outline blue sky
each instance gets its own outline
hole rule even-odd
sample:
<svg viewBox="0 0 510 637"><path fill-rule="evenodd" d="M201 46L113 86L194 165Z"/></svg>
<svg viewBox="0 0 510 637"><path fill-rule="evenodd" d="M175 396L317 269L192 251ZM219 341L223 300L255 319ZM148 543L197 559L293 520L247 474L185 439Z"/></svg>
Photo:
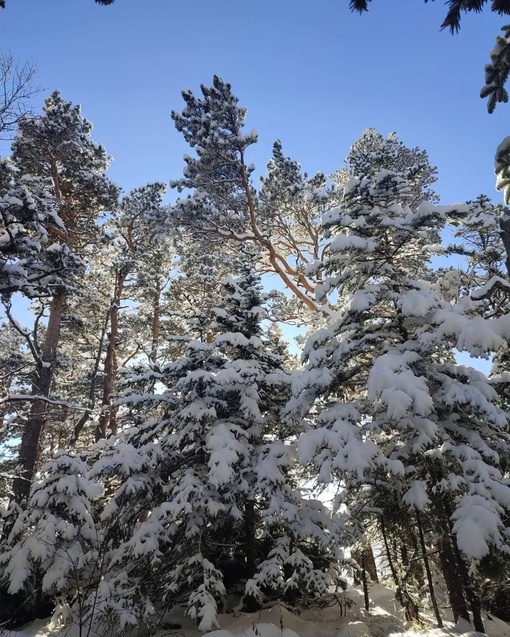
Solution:
<svg viewBox="0 0 510 637"><path fill-rule="evenodd" d="M260 141L249 157L261 173L276 138L281 138L286 153L300 161L307 172L332 172L342 163L350 145L366 127L373 126L383 133L395 130L407 145L424 147L439 170L438 190L444 203L469 199L484 191L499 202L501 196L494 191L493 158L496 146L509 132L510 105L501 105L491 117L478 95L483 82L483 69L503 21L488 10L479 15L465 15L461 32L455 36L438 30L446 9L442 1L424 4L421 0L374 0L370 11L362 16L349 12L347 0L187 0L119 0L105 8L90 0L9 0L0 14L0 44L21 58L32 58L38 65L40 83L45 89L35 104L39 108L45 94L57 87L66 99L82 104L84 115L94 123L94 136L115 159L110 175L126 190L153 180L167 181L181 175L186 146L172 126L170 111L182 108L181 89L197 90L216 73L231 83L242 104L249 108L248 127L257 129Z"/></svg>

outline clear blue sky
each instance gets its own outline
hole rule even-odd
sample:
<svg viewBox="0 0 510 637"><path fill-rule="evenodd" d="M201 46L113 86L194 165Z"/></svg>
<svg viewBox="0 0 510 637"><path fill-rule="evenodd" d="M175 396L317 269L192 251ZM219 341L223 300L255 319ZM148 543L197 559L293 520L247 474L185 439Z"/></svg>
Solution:
<svg viewBox="0 0 510 637"><path fill-rule="evenodd" d="M260 141L249 158L261 173L276 138L282 139L286 153L299 160L308 172L335 170L348 152L348 148L366 127L373 126L385 134L395 129L406 144L426 148L441 177L437 187L444 203L473 198L483 190L499 201L500 195L494 192L493 161L495 147L510 131L510 105L501 105L491 117L478 95L483 82L483 69L503 21L486 9L482 15L465 15L461 32L455 36L438 30L446 9L442 1L424 4L422 0L374 0L370 12L361 16L348 11L348 0L121 0L106 8L90 0L7 0L7 8L0 11L0 45L21 58L31 57L38 64L39 82L47 93L57 87L65 98L81 104L86 117L94 123L94 136L115 159L110 176L126 189L154 180L168 180L180 176L186 147L171 123L170 111L182 108L181 89L197 90L216 73L231 83L242 104L249 108L248 127L257 129Z"/></svg>

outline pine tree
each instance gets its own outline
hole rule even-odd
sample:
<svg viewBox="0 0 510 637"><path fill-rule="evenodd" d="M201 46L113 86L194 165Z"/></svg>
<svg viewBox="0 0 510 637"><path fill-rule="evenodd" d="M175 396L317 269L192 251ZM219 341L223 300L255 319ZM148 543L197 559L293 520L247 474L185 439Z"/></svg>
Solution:
<svg viewBox="0 0 510 637"><path fill-rule="evenodd" d="M28 598L43 595L50 596L57 605L57 613L67 617L72 611L84 611L84 603L89 585L96 582L100 576L99 548L100 542L92 512L92 503L101 493L101 487L87 477L88 467L82 460L65 452L60 452L41 469L41 479L33 485L27 510L21 513L6 539L1 561L3 577L8 583L8 592L13 595L23 590Z"/></svg>
<svg viewBox="0 0 510 637"><path fill-rule="evenodd" d="M273 157L268 166L268 176L262 182L263 196L259 199L251 180L254 166L247 163L246 155L250 146L258 140L255 131L243 133L247 110L238 105L238 99L233 93L230 85L215 75L212 87L201 86L202 98L189 91L182 92L186 105L182 113L173 112L172 116L177 129L196 153L196 157L185 156L184 177L170 184L180 191L192 190L188 197L177 202L174 209L176 220L188 228L192 228L197 239L208 242L212 252L221 243L223 251L230 249L234 254L240 244L249 241L257 245L264 268L278 275L289 291L304 307L313 312L321 311L315 300L312 285L305 275L304 267L319 246L315 245L317 236L309 224L331 205L324 175L320 174L311 179L299 174L298 165L284 156L279 141L274 146Z"/></svg>
<svg viewBox="0 0 510 637"><path fill-rule="evenodd" d="M407 181L409 192L408 205L412 208L416 208L424 201L439 203L439 198L432 186L437 180L437 168L431 165L426 151L417 147L409 148L401 141L395 132L388 134L386 138L374 128L367 128L362 134L360 138L353 143L345 160L346 166L332 176L335 183L345 186L350 177L364 175L374 177L382 170L389 170L398 174Z"/></svg>
<svg viewBox="0 0 510 637"><path fill-rule="evenodd" d="M12 163L6 160L0 160L0 291L7 304L12 294L20 292L30 298L47 294L49 286L61 284L62 272L71 265L69 255L65 250L58 250L52 239L52 235L64 226L58 208L43 179L25 173L20 177Z"/></svg>
<svg viewBox="0 0 510 637"><path fill-rule="evenodd" d="M79 107L63 100L57 91L45 101L44 116L27 116L19 123L19 133L13 143L12 161L21 174L33 177L37 186L42 182L51 196L55 223L46 229L50 245L46 251L65 259L65 267L57 284L50 285L45 293L51 297L44 342L32 345L36 366L33 380L31 413L23 432L20 451L21 476L14 483L15 498L19 503L28 496L36 464L41 433L44 427L46 406L54 374L61 326L67 297L71 288L76 285L83 264L79 259L84 247L96 238L96 218L100 210L114 206L117 190L105 175L109 160L103 148L89 138L93 126L82 117Z"/></svg>
<svg viewBox="0 0 510 637"><path fill-rule="evenodd" d="M480 12L488 0L450 0L448 3L448 11L441 26L442 29L447 28L453 33L459 30L462 14L462 12ZM491 10L501 15L510 15L510 6L507 0L493 0L491 4ZM350 8L361 13L368 10L368 3L372 0L350 0Z"/></svg>
<svg viewBox="0 0 510 637"><path fill-rule="evenodd" d="M378 175L353 178L346 186L342 206L325 219L325 228L332 236L331 247L323 266L326 277L321 293L338 293L338 311L331 323L311 337L304 353L308 364L302 379L296 382L293 409L302 416L309 413L310 429L300 440L300 459L316 467L320 481L340 480L346 487L344 498L352 510L353 519L363 511L382 509L391 501L402 511L426 508L444 534L443 553L455 556L448 587L464 591L475 614L476 630L481 627L464 560L479 560L493 547L504 552L510 550L503 522L510 495L501 471L500 458L507 454L509 441L505 432L508 416L496 405L496 394L482 373L455 363L452 350L455 346L475 354L487 351L484 334L471 331L477 323L467 299L452 306L433 290L424 257L436 242L442 221L439 210L423 203L416 211L408 208L409 190L406 182L396 173L381 171ZM452 598L454 614L466 614L466 606L459 607Z"/></svg>

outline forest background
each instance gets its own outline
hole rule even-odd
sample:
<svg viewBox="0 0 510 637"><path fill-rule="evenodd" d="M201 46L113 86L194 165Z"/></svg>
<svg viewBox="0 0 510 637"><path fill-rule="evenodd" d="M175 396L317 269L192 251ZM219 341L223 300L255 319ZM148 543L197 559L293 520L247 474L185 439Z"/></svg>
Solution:
<svg viewBox="0 0 510 637"><path fill-rule="evenodd" d="M289 19L288 7L257 5L255 18L246 4L241 9L224 5L214 6L209 2L189 7L189 15L183 8L182 15L167 3L155 3L153 13L151 8L141 11L135 2L106 8L80 5L78 10L60 3L42 7L40 3L24 3L8 7L4 26L9 36L3 40L17 58L33 57L40 69L39 80L44 87L51 74L51 83L56 84L64 98L83 104L86 117L96 123L93 138L105 145L117 160L108 174L125 190L159 179L162 182L179 178L183 167L183 140L179 140L168 116L172 108L181 109L181 104L176 104L179 90L189 87L195 92L199 83L207 85L214 73L223 76L234 85L234 93L240 96L242 104L249 105L247 132L252 126L262 132L261 144L250 146L255 139L249 132L246 138L239 137L238 143L243 147L242 155L246 146L246 159L256 165L255 177L262 173L274 139L279 138L283 144L284 153L302 160L304 167L311 174L318 170L331 175L341 165L350 145L368 125L385 133L396 130L407 146L426 148L433 164L438 164L439 180L433 188L438 192L443 203L474 199L481 191L493 190L493 156L497 145L506 133L499 117L504 116L504 109L498 109L490 119L485 113L485 104L475 98L483 81L476 81L473 69L480 68L486 60L500 23L489 11L471 20L464 19L463 31L455 40L445 33L434 34L443 16L435 5L376 4L363 20L350 13L347 6L338 6L330 2L314 9L303 4L292 4L292 20ZM59 179L52 173L46 176L53 181L54 197L60 202L61 210L69 216L64 219L74 239L67 245L74 249L87 237L91 229L87 215L92 208L109 210L109 205L117 211L107 222L120 229L115 249L119 249L118 259L111 267L117 278L111 308L108 310L109 327L102 331L108 342L103 371L105 380L102 410L94 426L96 443L109 434L117 433L113 397L122 396L122 384L107 387L106 379L112 381L119 369L117 360L114 373L108 367L122 348L122 331L118 331L119 339L112 338L115 323L118 321L118 309L129 276L132 276L131 255L137 252L137 258L151 257L150 246L143 246L149 235L144 235L143 226L136 237L131 232L138 227L128 220L133 213L135 219L140 219L137 206L149 202L144 212L151 211L146 221L152 223L162 211L157 191L163 190L158 186L145 190L124 200L119 210L113 203L114 190L101 173L107 165L101 149L86 142L87 125L81 129L80 147L83 154L74 183L71 179L70 192L59 188ZM223 309L206 305L207 313L213 313L215 322L201 331L203 316L195 317L192 329L199 330L203 347L193 345L186 358L177 360L163 368L157 366L158 342L153 343L154 351L146 352L151 367L145 374L135 368L130 379L131 389L137 385L151 384L149 393L141 393L136 399L126 399L133 410L130 416L135 427L140 427L140 432L135 434L136 444L128 437L130 448L147 454L142 463L155 461L146 459L151 455L146 447L149 438L162 435L160 430L156 434L152 420L139 419L138 407L148 401L148 413L159 413L153 402L164 403L163 414L173 413L176 420L170 420L176 432L184 423L178 424L189 406L190 414L196 406L171 403L179 393L181 401L194 394L185 392L185 380L182 379L172 388L173 376L178 379L184 365L196 366L200 373L211 373L211 379L217 372L208 370L210 362L205 353L210 346L220 348L216 365L223 355L232 355L235 364L247 356L243 338L231 336L239 328L239 333L258 338L261 328L245 318L261 304L260 287L245 262L238 269L245 276L236 283L227 283ZM410 216L405 216L405 208L399 208L400 200L418 202L423 192L412 191L408 193L399 175L373 174L362 161L357 166L368 171L369 179L374 179L373 190L364 192L362 184L350 184L345 192L344 205L354 205L350 199L359 187L359 197L368 197L374 207L374 219L381 215L374 225L366 230L383 242L380 230L396 214L398 230L390 241L407 238L398 244L398 250L406 245L401 263L395 256L396 269L391 284L387 290L383 284L382 308L391 307L395 299L384 296L390 288L393 294L401 294L402 286L410 286L410 290L422 289L426 299L427 312L439 302L445 313L451 301L451 275L437 283L438 286L446 285L441 294L445 294L444 300L429 299L422 288L422 279L402 279L404 270L426 280L431 273L421 272L419 263L415 260L422 246L427 250L434 240L438 240L432 229L444 213L423 207L413 222ZM67 478L81 476L77 478L79 484L82 476L87 475L86 480L94 481L77 459L52 460L45 470L47 476L33 493L30 508L15 521L14 506L4 526L4 534L10 535L2 560L8 560L5 572L11 577L10 591L18 592L24 577L29 579L26 571L18 568L20 560L40 566L44 561L29 538L38 537L47 521L41 502L52 498L55 476L61 476L63 471ZM216 607L215 595L221 593L224 574L212 567L200 550L186 568L193 570L198 563L207 583L192 592L186 592L190 614L199 618L201 627L213 626ZM49 343L48 334L52 333L51 314L59 313L62 326L68 322L72 331L73 313L61 313L72 287L73 276L80 270L71 252L69 258L70 272L74 272L69 280L59 281L54 290L45 342L48 342L49 353L42 348L41 358L37 349L32 351L39 370L35 386L47 384L41 404L47 401L52 380L47 371L54 363L44 357L54 356L54 344ZM231 453L237 458L239 437L251 440L250 435L259 446L264 439L267 447L261 446L273 461L278 457L283 462L282 457L277 455L274 438L281 418L271 411L276 407L271 401L263 407L267 423L275 418L271 432L252 432L248 419L245 424L247 429L241 429L234 435L233 430L220 435L216 441L213 436L205 445L213 445L213 455L223 449L230 449L229 444L234 444L236 451ZM335 264L335 253L346 249L343 260L351 256L355 263L358 250L372 251L374 243L355 242L349 233L343 234L342 219L333 212L324 219L330 232L339 233L329 262L329 254L325 256L323 272L332 276L335 267L341 264L341 259ZM39 126L30 128L30 123L21 125L22 134L14 146L14 165L30 173L29 168L40 169L35 165L40 151L45 153L44 145L38 144ZM236 183L241 184L245 194L215 189L214 181L208 182L211 190L207 193L216 204L228 202L227 208L234 211L237 204L251 212L254 199L245 176L251 170L242 162L239 174L235 173ZM477 427L487 422L476 410L490 414L489 421L501 428L505 409L498 405L488 407L478 394L477 376L467 372L467 391L472 392L469 403L476 413ZM494 343L480 345L471 333L471 339L461 331L468 325L462 312L473 312L473 307L467 310L460 303L456 323L448 324L449 331L441 337L456 334L471 352L485 355L498 350ZM308 367L304 388L314 385L314 373L326 369L318 361L322 357L321 339L326 339L328 347L336 347L333 332L319 333L310 342L307 351ZM507 505L503 478L495 469L482 485L487 491L484 496L493 508L490 514L499 515ZM266 348L274 348L270 351L259 350L259 344L250 355L264 361L264 374L271 380L259 378L260 388L264 382L275 383L278 356L273 355L281 351L277 335L274 341L264 341ZM462 591L465 599L455 608L455 601L451 601L455 616L462 616L469 602L476 627L480 616L466 579L465 564L459 556L457 558L458 571L454 574L460 581L464 578ZM264 570L265 561L259 562L257 576L255 555L244 555L252 594L256 598L262 585L267 586L270 578ZM200 133L196 133L190 112L172 115L177 129L202 154ZM207 177L207 162L195 163L188 156L185 161L188 165L185 178L175 185L190 188L201 187L200 179ZM117 455L120 447L105 452L105 459L96 458L93 472L108 482L111 473L119 469ZM297 550L292 540L291 544L277 544L285 554L286 566L295 568L295 587L302 585L298 580L313 563L303 558L303 565L295 561ZM498 295L506 287L499 273L496 286L493 279L482 300L490 299L492 314L486 318L499 318L504 306ZM46 106L46 113L54 117L60 114L62 122L73 120L78 114L68 112L69 106L55 93ZM202 89L206 103L208 99L217 105L221 102L218 91L224 96L221 108L217 111L221 120L222 112L230 97L230 89L217 78L214 81L215 93ZM232 471L228 458L217 459L218 469L213 461L209 486L223 485L228 480L225 476ZM53 574L50 576L51 584L46 581L47 589L57 587L62 601L70 595L69 582L63 585L62 569L57 568L52 561ZM254 532L254 497L243 492L245 533ZM286 497L301 511L299 520L305 524L314 518L303 501L294 501L289 491L279 493L280 503L290 505ZM500 530L504 525L502 518L497 522L497 532L485 525L486 539L490 538L497 550L505 554L506 543L501 539ZM119 578L111 585L116 588L114 597L108 597L101 583L95 593L108 600L105 612L118 612L114 600L124 585ZM424 335L417 329L418 341L413 344L424 358L428 372L437 372L437 358L427 359L425 340L419 340ZM118 489L114 499L126 506L124 498L131 478L117 476L109 488ZM404 497L403 501L418 510L423 510L430 501L423 500L417 481L409 488L409 493L416 487L418 495ZM466 494L456 496L455 503L462 523L471 524L474 509L462 509ZM360 401L366 385L363 376L356 380L356 389L349 387L349 378L342 390ZM28 493L27 483L21 479L14 480L15 503L21 506ZM301 404L308 392L299 392L299 380L294 383L294 399L297 403L292 408L307 410L315 415L313 406ZM469 558L482 558L483 551L476 542L458 544ZM142 528L156 519L156 509L139 510L137 523ZM83 524L77 532L84 535L79 543L83 550L83 542L91 541L92 519L82 520ZM268 517L265 499L271 499L266 476L260 477L262 490L260 505ZM119 562L120 555L129 560L129 542L115 548L109 558ZM207 510L207 516L219 505L220 510L227 505L209 501L207 495L196 501ZM155 382L169 382L170 394L154 398ZM32 392L35 397L30 413L30 423L43 426L36 407L39 398ZM457 511L440 510L437 519L448 527L447 520L456 520ZM314 400L328 390L335 401L339 388L334 383L327 390L319 382ZM93 553L97 563L104 562L97 547L80 557L81 569ZM138 620L148 609L147 603L139 600L134 605L133 616ZM396 196L397 208L388 207L389 217L385 216L374 202L383 208L388 205L387 197ZM49 246L46 257L49 263L60 255L60 248ZM308 443L302 445L303 457L311 454L315 445L312 434ZM32 336L29 336L27 344L35 340L38 328L45 331L41 312ZM292 447L300 431L280 432L282 441L286 435ZM394 318L400 331L397 339L409 337L402 325L398 311ZM313 577L316 577L317 590L324 586L320 569L312 568ZM175 499L170 505L178 508L179 490L183 486L175 477ZM177 207L176 219L184 212L192 216L197 212L192 205L188 209ZM271 202L275 191L278 199L282 190L262 192L262 199ZM506 322L491 323L501 330L498 338L506 338ZM190 461L200 463L203 440L197 442L197 454ZM114 516L113 501L106 504L102 516ZM92 500L100 496L94 494L91 484L83 488L85 495ZM187 518L188 511L179 511L175 520L191 524ZM311 198L318 196L318 209L323 195L313 190L317 184L310 182ZM487 495L496 482L502 488L498 491L498 503L492 495ZM61 240L67 232L57 225L51 231ZM470 288L478 283L479 271L473 272L474 279L462 284ZM318 530L322 523L314 529L317 535L307 534L320 544L324 540ZM380 458L380 469L399 472ZM172 455L167 460L172 471L179 472L180 469L171 463L176 460ZM100 344L95 374L101 365L102 343ZM353 303L344 318L349 318L349 310L355 314L361 309ZM129 354L126 360L136 362L139 350ZM335 287L342 279L326 279L326 284ZM54 440L44 451L49 459L53 450ZM373 293L367 289L360 288L360 299ZM136 283L129 282L135 288L150 269L138 276ZM185 100L193 106L193 98L190 92L184 93ZM16 198L6 199L7 206L18 206ZM306 288L306 281L297 274L298 286ZM286 466L285 478L294 475L290 464ZM256 239L265 250L267 242L262 235ZM76 502L69 503L72 516L77 514ZM282 162L293 175L295 164ZM291 532L302 539L307 537L302 530ZM244 405L237 417L243 419L244 410L254 408ZM27 474L31 480L34 467L33 458ZM88 177L84 168L89 160L92 171ZM386 438L380 432L376 437L382 446ZM411 394L420 386L407 386L405 390ZM308 464L320 463L318 459L309 455ZM215 400L226 388L216 387ZM344 282L340 292L349 292L349 284ZM483 390L485 398L492 396L488 386ZM450 596L455 588L451 581L447 583ZM49 201L37 190L41 204ZM329 417L326 412L319 414L318 422ZM278 145L274 151L275 162L280 158ZM431 324L422 324L425 331L437 327ZM363 350L360 350L362 368L366 363ZM254 548L261 538L250 537ZM378 414L370 413L375 428ZM317 467L323 476L327 463ZM391 515L383 506L382 526L386 515ZM378 270L372 273L377 281L382 275ZM383 253L393 264L394 254ZM189 441L185 437L180 441L188 449ZM214 153L207 157L214 168ZM65 362L60 361L60 374L65 370ZM453 455L465 452L454 446ZM268 564L276 559L271 553L267 557ZM73 156L65 154L65 161L73 162ZM241 365L237 371L247 382ZM368 391L379 391L377 382ZM50 153L50 167L57 161ZM54 404L63 408L69 407L65 402ZM443 574L447 578L447 566L442 564ZM111 359L109 348L118 350ZM56 443L59 448L65 448L60 438ZM50 227L55 220L48 211ZM123 253L121 245L123 240L128 249ZM496 454L492 449L491 461L495 463ZM215 222L220 225L224 221L220 215ZM261 217L261 226L271 222ZM186 251L179 253L182 265ZM195 231L203 220L198 216ZM461 214L469 212L467 208L459 208ZM496 429L486 431L492 438ZM400 404L394 413L400 413L403 408ZM268 536L276 531L268 526ZM314 302L307 297L308 309ZM164 254L157 252L157 257L164 260ZM119 537L107 539L115 544ZM353 156L349 159L351 168L354 166ZM113 235L105 234L105 243ZM501 262L501 252L498 253L496 261ZM159 476L163 484L168 476ZM62 171L61 180L69 178ZM87 249L82 248L82 256L87 255ZM248 539L240 544L250 546ZM16 179L16 171L8 179ZM198 436L199 427L191 435ZM464 434L472 441L472 433ZM93 242L86 245L93 251ZM336 371L343 378L344 370ZM277 383L278 391L286 392ZM403 296L401 302L409 309ZM245 258L257 259L257 254ZM428 484L434 492L434 482ZM386 355L383 348L380 360ZM192 472L201 464L193 465ZM251 452L245 449L247 459ZM380 527L384 539L384 526ZM193 534L185 536L191 541ZM87 419L90 415L84 406ZM73 603L80 605L77 597ZM439 331L433 338L440 338ZM462 48L457 45L463 39ZM412 179L416 172L407 176ZM227 260L233 255L225 254ZM213 335L217 329L220 336ZM457 487L450 486L453 493ZM95 169L95 178L90 177ZM93 185L97 190L88 190ZM72 354L67 352L72 363ZM21 400L15 395L12 400ZM471 449L474 461L475 450ZM397 583L398 574L393 574ZM62 430L58 435L66 436ZM134 552L140 551L138 544ZM455 210L448 209L448 215ZM242 237L242 230L236 240ZM47 24L48 30L41 28ZM417 231L416 237L410 233ZM60 530L55 537L60 538ZM170 588L175 584L169 581ZM269 249L269 261L272 257ZM423 474L429 480L431 476Z"/></svg>

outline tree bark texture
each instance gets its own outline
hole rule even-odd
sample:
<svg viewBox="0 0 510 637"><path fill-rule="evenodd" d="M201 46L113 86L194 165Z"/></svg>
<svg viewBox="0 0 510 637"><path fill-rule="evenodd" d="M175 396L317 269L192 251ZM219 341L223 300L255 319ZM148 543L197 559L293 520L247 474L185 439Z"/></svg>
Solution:
<svg viewBox="0 0 510 637"><path fill-rule="evenodd" d="M256 527L255 504L254 500L247 500L245 504L245 547L246 569L246 578L250 579L255 575L256 569L256 540L255 533Z"/></svg>
<svg viewBox="0 0 510 637"><path fill-rule="evenodd" d="M444 530L439 542L439 554L441 566L447 589L449 599L455 622L462 618L470 622L468 609L464 593L463 579L459 571L458 565L452 544L447 530Z"/></svg>
<svg viewBox="0 0 510 637"><path fill-rule="evenodd" d="M47 328L37 368L32 385L32 396L38 397L32 403L29 415L23 431L20 449L19 462L21 466L21 474L13 481L13 491L16 502L20 503L28 497L38 458L41 438L46 420L47 402L43 399L49 397L55 369L62 317L67 294L62 291L54 296L51 301Z"/></svg>

